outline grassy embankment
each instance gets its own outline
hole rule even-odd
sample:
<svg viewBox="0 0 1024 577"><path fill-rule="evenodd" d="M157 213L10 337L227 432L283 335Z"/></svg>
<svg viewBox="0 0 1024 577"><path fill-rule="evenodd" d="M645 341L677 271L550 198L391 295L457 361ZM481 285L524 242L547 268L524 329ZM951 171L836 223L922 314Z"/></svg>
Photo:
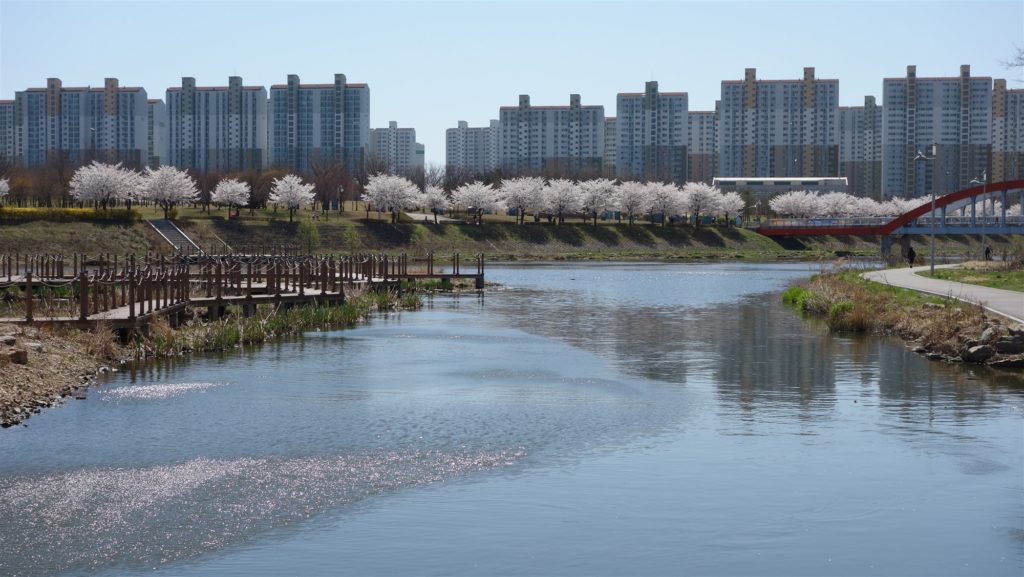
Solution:
<svg viewBox="0 0 1024 577"><path fill-rule="evenodd" d="M1018 291L1024 293L1024 260L1002 262L990 261L972 261L955 268L936 269L933 278L1008 290ZM927 271L917 273L923 276L931 276Z"/></svg>
<svg viewBox="0 0 1024 577"><path fill-rule="evenodd" d="M932 358L953 361L970 360L969 350L982 344L994 344L999 338L1011 338L1003 318L988 313L979 306L868 281L860 277L860 270L840 270L814 276L803 286L793 286L783 294L783 301L805 312L823 317L830 329L838 331L864 332L901 337L912 345L915 350ZM1024 366L1024 355L996 353L981 361L998 366Z"/></svg>
<svg viewBox="0 0 1024 577"><path fill-rule="evenodd" d="M239 251L254 246L281 246L336 253L367 252L462 254L484 253L491 260L522 259L777 259L781 258L830 259L838 255L878 255L878 238L824 237L776 241L742 228L710 226L653 226L642 221L631 226L608 221L595 225L576 220L560 226L545 222L516 225L512 216L488 215L481 227L459 222L436 225L403 217L402 223L391 224L387 216L356 210L332 213L314 222L308 211L299 211L291 223L285 210L243 210L239 220L227 220L226 210L213 208L208 213L192 207L180 207L175 222L205 249L215 252L225 250L225 244ZM37 221L13 224L0 224L0 253L23 252L167 252L168 246L145 223L121 224ZM965 237L937 237L938 253L960 256L979 251L976 240ZM995 251L1021 252L1010 239L991 238ZM162 211L153 207L136 207L145 218L162 218ZM927 241L923 238L917 252L922 255Z"/></svg>

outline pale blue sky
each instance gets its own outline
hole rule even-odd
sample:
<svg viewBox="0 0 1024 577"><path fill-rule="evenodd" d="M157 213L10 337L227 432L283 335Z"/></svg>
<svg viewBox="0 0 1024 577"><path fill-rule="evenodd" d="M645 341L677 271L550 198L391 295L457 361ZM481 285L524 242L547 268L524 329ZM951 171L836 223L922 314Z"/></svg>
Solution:
<svg viewBox="0 0 1024 577"><path fill-rule="evenodd" d="M607 116L614 116L616 92L642 91L645 80L657 79L663 91L688 91L691 110L710 110L719 96L721 79L741 79L745 67L757 67L759 78L799 78L804 66L814 66L820 78L839 78L841 105L862 104L865 93L881 97L881 78L904 75L906 64L917 64L919 76L956 76L960 64L971 63L973 75L1009 76L999 63L1024 43L1024 1L995 2L733 2L539 2L240 2L73 2L0 0L0 98L7 99L28 86L44 86L46 77L59 76L66 85L101 85L104 77L118 77L123 85L143 85L151 98L163 98L166 87L180 85L181 76L194 76L200 85L224 85L229 75L241 75L247 85L283 83L288 73L297 73L305 83L330 83L335 72L345 73L350 82L368 82L371 90L371 127L386 126L389 119L416 129L430 162L444 163L444 130L462 119L477 127L496 117L499 105L515 105L519 93L529 93L534 104L568 104L569 93L580 93L584 104L604 104Z"/></svg>

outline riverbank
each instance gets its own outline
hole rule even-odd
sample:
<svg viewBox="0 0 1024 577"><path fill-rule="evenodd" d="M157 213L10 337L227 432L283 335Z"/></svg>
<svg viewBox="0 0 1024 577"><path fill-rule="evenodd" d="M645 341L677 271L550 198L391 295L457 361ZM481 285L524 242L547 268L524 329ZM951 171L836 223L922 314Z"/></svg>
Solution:
<svg viewBox="0 0 1024 577"><path fill-rule="evenodd" d="M175 223L203 248L214 253L232 250L244 252L250 248L285 247L298 250L339 253L376 252L419 254L483 253L488 260L829 260L842 256L878 257L881 240L874 237L816 237L793 239L772 239L743 228L728 226L654 226L641 222L632 226L605 221L596 225L575 222L558 225L532 222L521 225L503 221L485 221L482 226L460 223L437 224L406 221L395 224L353 212L332 215L329 220L310 220L308 215L298 214L295 223L269 212L227 221L223 215L184 211ZM39 221L4 225L0 237L0 254L24 253L29 246L36 253L169 253L171 247L145 223L117 224ZM959 258L982 254L978 240L966 236L936 237L937 254ZM1024 248L1017 239L989 236L995 254L1021 254ZM927 254L927 238L913 240L917 254Z"/></svg>
<svg viewBox="0 0 1024 577"><path fill-rule="evenodd" d="M1024 327L987 312L982 307L955 300L871 282L860 277L858 270L839 270L814 276L805 285L792 287L783 294L783 301L809 314L823 317L830 330L864 332L902 338L915 351L934 360L983 364L997 368L1024 369Z"/></svg>
<svg viewBox="0 0 1024 577"><path fill-rule="evenodd" d="M1014 261L974 261L966 262L954 268L948 268L936 269L933 276L926 272L917 273L922 276L962 283L973 284L991 288L1017 291L1024 293L1024 258Z"/></svg>
<svg viewBox="0 0 1024 577"><path fill-rule="evenodd" d="M322 305L282 308L260 305L254 315L247 317L233 307L228 307L227 315L216 321L206 321L195 309L192 321L173 329L163 318L152 323L147 333L138 335L129 343L119 343L110 328L100 328L93 332L45 327L0 325L0 426L9 427L20 423L43 408L59 404L64 398L82 396L98 373L114 371L124 363L203 352L216 352L267 341L307 331L349 328L375 312L418 309L422 303L416 294L398 295L390 292L353 294L343 306Z"/></svg>

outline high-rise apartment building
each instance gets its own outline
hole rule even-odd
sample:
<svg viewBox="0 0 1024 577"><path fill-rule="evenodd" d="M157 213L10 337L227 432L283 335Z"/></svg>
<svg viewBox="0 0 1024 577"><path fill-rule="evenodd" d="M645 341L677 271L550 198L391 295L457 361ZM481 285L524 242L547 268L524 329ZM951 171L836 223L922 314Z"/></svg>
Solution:
<svg viewBox="0 0 1024 577"><path fill-rule="evenodd" d="M605 145L605 124L604 107L599 105L582 105L578 94L571 94L569 106L532 106L528 95L519 95L519 105L500 107L499 120L501 141L499 165L507 174L545 174L575 177L587 177L601 174Z"/></svg>
<svg viewBox="0 0 1024 577"><path fill-rule="evenodd" d="M6 165L13 164L15 160L14 145L14 133L15 129L14 118L14 100L0 100L0 164Z"/></svg>
<svg viewBox="0 0 1024 577"><path fill-rule="evenodd" d="M689 111L688 116L688 134L689 142L687 150L688 164L687 173L689 181L700 182L710 184L717 175L717 163L718 135L717 131L718 117L718 111Z"/></svg>
<svg viewBox="0 0 1024 577"><path fill-rule="evenodd" d="M767 177L836 176L838 172L838 103L839 81L832 79L816 79L814 67L804 68L803 78L791 80L757 80L755 68L746 69L744 79L722 81L718 131L719 137L719 172L723 177Z"/></svg>
<svg viewBox="0 0 1024 577"><path fill-rule="evenodd" d="M616 172L619 178L631 180L656 180L683 183L687 178L688 116L688 95L684 92L659 93L657 81L648 81L644 93L618 93L617 98L617 127Z"/></svg>
<svg viewBox="0 0 1024 577"><path fill-rule="evenodd" d="M147 163L149 167L156 168L167 162L169 142L167 107L161 99L148 99L147 104Z"/></svg>
<svg viewBox="0 0 1024 577"><path fill-rule="evenodd" d="M883 124L882 191L884 195L913 197L931 194L944 194L967 187L972 179L980 177L986 169L991 150L992 128L992 79L988 77L971 77L969 65L962 65L959 77L916 77L916 66L908 66L906 76L902 78L887 78L883 80ZM932 144L938 145L934 160L916 160L918 151L929 153Z"/></svg>
<svg viewBox="0 0 1024 577"><path fill-rule="evenodd" d="M267 90L261 86L244 86L240 77L231 76L227 86L197 86L194 77L184 77L180 87L169 87L166 92L166 108L168 127L168 151L166 163L182 168L206 172L228 172L263 169L268 166L267 107Z"/></svg>
<svg viewBox="0 0 1024 577"><path fill-rule="evenodd" d="M466 121L458 121L457 128L450 128L446 130L446 169L455 174L468 178L485 174L494 170L498 167L500 135L499 120L490 120L489 126L483 127L470 127Z"/></svg>
<svg viewBox="0 0 1024 577"><path fill-rule="evenodd" d="M989 182L1024 179L1024 90L1007 90L1005 79L996 79L993 86L992 123L992 140L991 167L989 175Z"/></svg>
<svg viewBox="0 0 1024 577"><path fill-rule="evenodd" d="M878 106L874 96L865 96L864 106L839 107L840 136L839 141L839 176L846 177L848 182L848 192L855 195L877 197L881 194L882 124L882 107Z"/></svg>
<svg viewBox="0 0 1024 577"><path fill-rule="evenodd" d="M605 119L605 142L602 171L604 176L610 178L616 178L617 147L618 143L617 138L617 117L609 117Z"/></svg>
<svg viewBox="0 0 1024 577"><path fill-rule="evenodd" d="M343 163L351 175L362 175L369 150L369 132L370 96L367 84L348 84L344 74L336 74L332 84L301 84L298 75L289 75L287 84L272 85L270 92L270 117L269 140L272 165L299 172L309 172L311 167L318 162Z"/></svg>
<svg viewBox="0 0 1024 577"><path fill-rule="evenodd" d="M369 159L368 166L375 171L382 171L392 174L402 175L409 174L418 168L422 169L424 164L424 146L416 142L415 128L399 128L396 121L390 121L387 128L370 129L369 148Z"/></svg>
<svg viewBox="0 0 1024 577"><path fill-rule="evenodd" d="M42 165L57 159L75 164L88 162L94 159L106 162L122 162L131 167L141 167L147 162L147 98L145 89L137 87L120 87L117 78L106 78L103 87L64 87L59 78L49 78L45 88L31 88L15 93L13 145L15 161L28 166Z"/></svg>

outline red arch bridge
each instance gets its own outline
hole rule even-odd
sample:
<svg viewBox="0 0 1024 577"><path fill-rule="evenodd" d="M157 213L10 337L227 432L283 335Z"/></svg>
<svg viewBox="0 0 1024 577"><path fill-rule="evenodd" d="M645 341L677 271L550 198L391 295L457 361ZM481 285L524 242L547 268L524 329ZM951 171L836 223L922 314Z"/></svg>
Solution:
<svg viewBox="0 0 1024 577"><path fill-rule="evenodd" d="M922 205L896 217L771 219L754 228L761 235L777 237L796 236L849 235L856 236L876 236L925 234L956 235L977 235L1024 234L1024 216L1005 214L1012 203L1021 202L1024 189L1024 180L1013 180L982 185L935 197L933 214L931 197L921 197ZM991 207L995 200L1000 200L1002 208L993 215L983 216L984 212L992 212ZM990 202L988 211L982 211L977 204ZM962 208L966 208L965 215L953 216L946 213L958 212Z"/></svg>

